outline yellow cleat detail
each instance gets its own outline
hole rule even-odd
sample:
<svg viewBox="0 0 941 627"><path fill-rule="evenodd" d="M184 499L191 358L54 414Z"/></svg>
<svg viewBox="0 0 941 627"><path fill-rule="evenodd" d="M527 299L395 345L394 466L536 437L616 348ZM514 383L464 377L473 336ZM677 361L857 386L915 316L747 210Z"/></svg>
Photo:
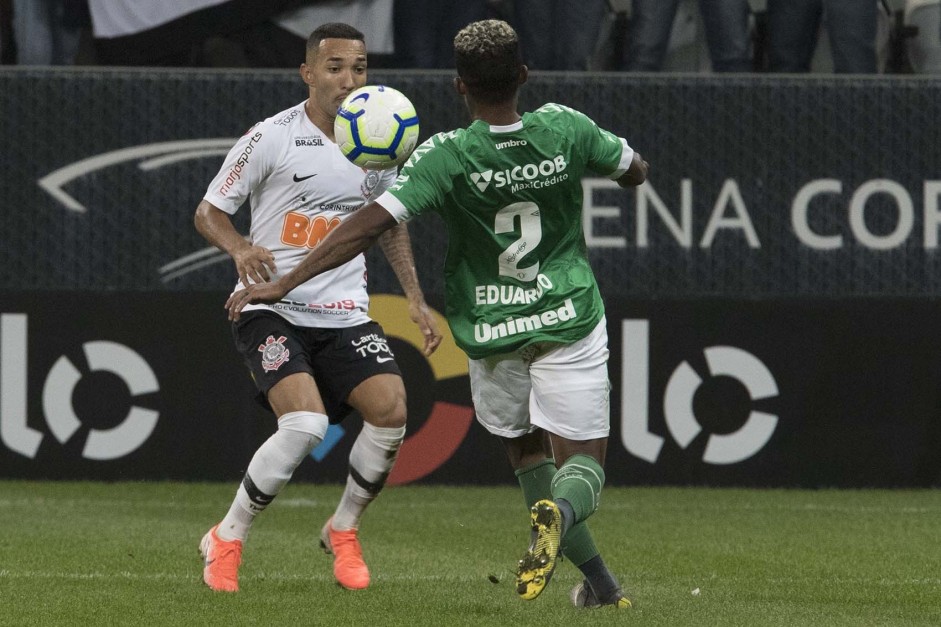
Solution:
<svg viewBox="0 0 941 627"><path fill-rule="evenodd" d="M527 551L519 561L516 577L516 592L523 600L532 600L539 596L549 582L556 566L561 540L561 528L562 524L561 513L556 504L549 500L541 500L531 507L531 542Z"/></svg>

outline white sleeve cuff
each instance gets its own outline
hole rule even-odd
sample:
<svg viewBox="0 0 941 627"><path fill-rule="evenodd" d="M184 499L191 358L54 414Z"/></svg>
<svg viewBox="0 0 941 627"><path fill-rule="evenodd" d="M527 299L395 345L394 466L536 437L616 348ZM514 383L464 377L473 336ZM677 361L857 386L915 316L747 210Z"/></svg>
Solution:
<svg viewBox="0 0 941 627"><path fill-rule="evenodd" d="M390 192L385 191L377 198L375 202L383 207L389 213L393 216L397 223L401 223L407 221L412 217L408 212L406 208L402 202Z"/></svg>
<svg viewBox="0 0 941 627"><path fill-rule="evenodd" d="M234 201L211 192L207 192L203 199L207 201L222 211L230 215L234 215L240 207L242 203L235 203Z"/></svg>
<svg viewBox="0 0 941 627"><path fill-rule="evenodd" d="M617 169L607 177L614 181L619 178L630 168L635 152L628 144L624 138L619 138L622 144L622 154Z"/></svg>

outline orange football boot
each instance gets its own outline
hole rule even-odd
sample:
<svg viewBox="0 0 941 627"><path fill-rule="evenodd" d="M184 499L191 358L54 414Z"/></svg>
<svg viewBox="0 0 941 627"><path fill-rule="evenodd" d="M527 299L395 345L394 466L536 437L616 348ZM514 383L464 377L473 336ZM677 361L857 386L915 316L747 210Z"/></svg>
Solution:
<svg viewBox="0 0 941 627"><path fill-rule="evenodd" d="M337 531L332 528L332 516L322 528L320 544L325 553L334 555L334 574L338 583L346 589L355 590L364 589L369 585L370 579L369 571L363 559L361 546L357 536L357 530Z"/></svg>

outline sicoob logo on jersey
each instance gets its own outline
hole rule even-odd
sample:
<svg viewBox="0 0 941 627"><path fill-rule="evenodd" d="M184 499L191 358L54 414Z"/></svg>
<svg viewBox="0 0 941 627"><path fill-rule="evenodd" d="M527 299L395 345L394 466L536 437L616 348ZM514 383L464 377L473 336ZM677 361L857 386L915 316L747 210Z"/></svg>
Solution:
<svg viewBox="0 0 941 627"><path fill-rule="evenodd" d="M284 363L288 361L290 353L284 344L286 337L282 336L276 339L270 334L264 344L259 345L258 351L262 353L262 365L265 372L276 370Z"/></svg>

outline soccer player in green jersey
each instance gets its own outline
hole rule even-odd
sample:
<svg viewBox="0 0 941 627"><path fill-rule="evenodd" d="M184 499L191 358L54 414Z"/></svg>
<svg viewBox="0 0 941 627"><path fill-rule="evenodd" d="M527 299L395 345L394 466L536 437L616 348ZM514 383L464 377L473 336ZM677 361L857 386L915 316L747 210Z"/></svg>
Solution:
<svg viewBox="0 0 941 627"><path fill-rule="evenodd" d="M338 226L290 272L276 281L256 284L233 294L226 304L233 319L249 303L276 301L292 288L368 249L385 230L430 210L440 214L448 230L448 248L445 263L446 315L457 344L467 353L473 401L480 424L502 440L531 511L532 542L518 565L517 592L524 600L538 597L551 578L560 550L586 577L572 593L577 606L631 606L603 561L584 521L597 509L605 476L603 467L610 425L607 334L603 303L589 263L582 228L582 176L590 171L609 177L625 188L645 181L649 165L624 140L602 129L582 113L556 103L519 115L518 92L527 77L515 31L503 21L487 20L468 25L455 36L456 89L464 98L473 122L466 128L436 135L417 148L391 188Z"/></svg>

